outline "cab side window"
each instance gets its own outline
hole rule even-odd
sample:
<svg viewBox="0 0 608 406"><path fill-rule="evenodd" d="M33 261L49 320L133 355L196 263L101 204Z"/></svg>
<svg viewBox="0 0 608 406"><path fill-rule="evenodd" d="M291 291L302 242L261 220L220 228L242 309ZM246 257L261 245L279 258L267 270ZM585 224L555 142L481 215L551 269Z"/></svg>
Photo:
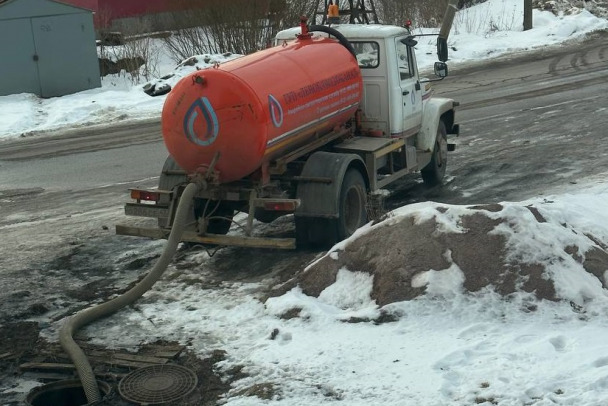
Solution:
<svg viewBox="0 0 608 406"><path fill-rule="evenodd" d="M397 38L396 43L397 66L401 81L406 80L414 76L413 65L412 67L411 49L404 43Z"/></svg>
<svg viewBox="0 0 608 406"><path fill-rule="evenodd" d="M374 42L364 41L352 41L351 43L355 51L359 67L363 69L376 68L379 66L379 47L378 43Z"/></svg>

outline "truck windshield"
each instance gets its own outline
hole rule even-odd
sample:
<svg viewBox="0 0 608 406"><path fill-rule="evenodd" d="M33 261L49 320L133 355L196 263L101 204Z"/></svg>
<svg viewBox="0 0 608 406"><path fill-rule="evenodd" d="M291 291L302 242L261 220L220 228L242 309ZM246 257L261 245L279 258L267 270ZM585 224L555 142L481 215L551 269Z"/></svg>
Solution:
<svg viewBox="0 0 608 406"><path fill-rule="evenodd" d="M358 63L360 68L364 69L369 68L375 68L379 66L379 47L378 43L369 41L350 41L355 51L357 58Z"/></svg>

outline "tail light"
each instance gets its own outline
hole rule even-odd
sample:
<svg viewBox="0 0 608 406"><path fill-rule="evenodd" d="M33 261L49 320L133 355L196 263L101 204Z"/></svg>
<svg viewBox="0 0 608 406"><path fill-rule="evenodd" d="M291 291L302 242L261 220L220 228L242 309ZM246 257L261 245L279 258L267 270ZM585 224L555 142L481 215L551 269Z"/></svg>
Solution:
<svg viewBox="0 0 608 406"><path fill-rule="evenodd" d="M131 189L131 198L137 200L138 203L143 200L144 201L151 201L158 202L160 199L160 193L152 191L148 191L135 189Z"/></svg>
<svg viewBox="0 0 608 406"><path fill-rule="evenodd" d="M290 212L294 211L299 205L299 200L294 200L286 199L284 200L276 200L264 201L263 208L268 211L285 211Z"/></svg>

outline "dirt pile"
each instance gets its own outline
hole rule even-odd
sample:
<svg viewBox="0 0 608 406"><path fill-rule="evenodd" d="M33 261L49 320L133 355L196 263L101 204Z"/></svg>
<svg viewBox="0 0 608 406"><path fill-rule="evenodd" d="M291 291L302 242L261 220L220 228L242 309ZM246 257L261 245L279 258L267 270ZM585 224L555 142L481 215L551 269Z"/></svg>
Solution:
<svg viewBox="0 0 608 406"><path fill-rule="evenodd" d="M461 290L473 293L489 285L503 296L518 291L534 293L538 299L557 300L569 298L559 296L553 271L546 268L552 264L565 264L573 267L571 272L588 273L598 280L605 290L608 286L605 273L608 273L608 246L589 234L583 236L565 224L552 224L553 229L557 228L558 234L554 239L551 235L523 236L525 224L538 232L537 225L547 222L535 207L520 208L527 220L523 223L515 222L511 216L502 216L503 205L494 205L470 207L463 212L460 206L435 206L436 214L422 219L414 213L396 221L385 221L358 238L352 240L320 259L275 292L279 296L298 284L305 294L317 297L326 288L335 282L338 271L343 268L353 272L363 272L375 275L371 297L381 306L398 301L410 300L426 293L428 286L425 282L425 272L444 272L455 267L461 271L463 278ZM514 251L513 243L521 234L523 240L528 239L535 243L546 244L546 253L540 252L543 261L532 260ZM588 242L585 249L568 243L569 239L558 236L561 227L566 236L573 235ZM555 249L557 239L565 244ZM450 227L451 220L456 227ZM450 219L446 226L445 218Z"/></svg>

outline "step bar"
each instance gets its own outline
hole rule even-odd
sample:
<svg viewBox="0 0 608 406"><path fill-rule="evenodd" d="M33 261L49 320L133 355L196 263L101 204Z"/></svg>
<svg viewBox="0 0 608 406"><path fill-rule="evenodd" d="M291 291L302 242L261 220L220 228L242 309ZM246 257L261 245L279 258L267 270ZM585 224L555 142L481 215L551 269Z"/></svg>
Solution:
<svg viewBox="0 0 608 406"><path fill-rule="evenodd" d="M274 238L252 237L233 235L227 235L207 234L203 236L199 236L196 232L190 231L184 231L182 235L181 241L184 242L198 243L203 245L224 246L235 246L253 248L257 248L293 250L296 248L296 243L295 238ZM151 228L135 227L123 225L116 225L116 234L149 238L156 239L167 239L171 231L159 228Z"/></svg>

